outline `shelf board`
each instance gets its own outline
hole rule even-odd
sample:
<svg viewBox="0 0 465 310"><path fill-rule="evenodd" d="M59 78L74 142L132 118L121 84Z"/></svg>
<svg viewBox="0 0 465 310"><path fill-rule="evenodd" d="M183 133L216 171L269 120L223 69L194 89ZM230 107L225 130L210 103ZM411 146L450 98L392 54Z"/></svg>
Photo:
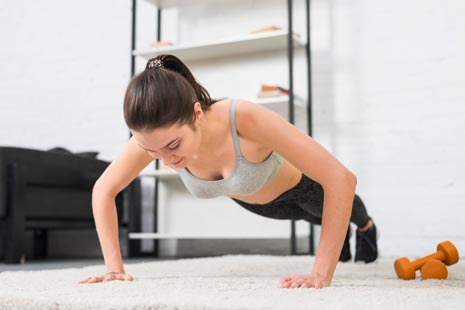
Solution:
<svg viewBox="0 0 465 310"><path fill-rule="evenodd" d="M134 50L132 55L143 57L148 59L156 56L160 54L171 54L175 55L184 61L189 61L236 55L247 54L257 52L285 49L287 46L287 30L278 30L270 32L251 34L244 36L219 40L192 44L185 44L153 48L142 50ZM305 42L301 40L298 36L294 36L294 45L296 48L305 46Z"/></svg>
<svg viewBox="0 0 465 310"><path fill-rule="evenodd" d="M145 0L148 2L158 7L159 8L168 8L179 7L182 2L182 1L186 2L186 0Z"/></svg>
<svg viewBox="0 0 465 310"><path fill-rule="evenodd" d="M247 100L249 101L258 104L266 106L267 105L280 104L287 105L289 101L289 96L285 95L281 96L275 97L262 98L258 98ZM305 102L302 100L298 98L294 97L294 105L297 107L305 108L306 106Z"/></svg>
<svg viewBox="0 0 465 310"><path fill-rule="evenodd" d="M156 170L150 171L145 172L145 171L141 173L138 177L154 177L158 178L162 180L167 179L165 180L172 179L176 179L180 178L178 172L172 169L160 169Z"/></svg>
<svg viewBox="0 0 465 310"><path fill-rule="evenodd" d="M184 7L197 4L194 2L199 2L199 0L194 1L188 0L146 0L147 2L152 4L159 8L163 9L180 7Z"/></svg>

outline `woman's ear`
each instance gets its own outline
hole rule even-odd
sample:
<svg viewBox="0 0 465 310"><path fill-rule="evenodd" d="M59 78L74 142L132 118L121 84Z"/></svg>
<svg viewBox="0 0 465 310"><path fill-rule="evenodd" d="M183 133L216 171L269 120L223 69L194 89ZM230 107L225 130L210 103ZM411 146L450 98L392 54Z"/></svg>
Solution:
<svg viewBox="0 0 465 310"><path fill-rule="evenodd" d="M194 118L196 121L200 121L203 117L203 111L200 102L195 102L194 105Z"/></svg>

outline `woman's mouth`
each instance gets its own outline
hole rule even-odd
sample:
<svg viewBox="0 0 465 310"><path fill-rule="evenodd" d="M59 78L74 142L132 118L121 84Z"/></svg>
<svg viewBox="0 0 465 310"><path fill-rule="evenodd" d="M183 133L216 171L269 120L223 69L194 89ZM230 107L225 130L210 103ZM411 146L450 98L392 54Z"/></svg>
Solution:
<svg viewBox="0 0 465 310"><path fill-rule="evenodd" d="M171 163L171 165L176 166L180 164L183 160L183 158L180 158L179 160L173 163Z"/></svg>

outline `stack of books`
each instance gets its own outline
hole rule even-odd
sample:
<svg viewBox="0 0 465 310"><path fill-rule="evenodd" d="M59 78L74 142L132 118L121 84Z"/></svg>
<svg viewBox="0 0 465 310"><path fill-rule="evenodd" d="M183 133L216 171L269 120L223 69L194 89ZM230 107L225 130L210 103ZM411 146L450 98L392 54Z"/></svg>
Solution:
<svg viewBox="0 0 465 310"><path fill-rule="evenodd" d="M280 86L276 85L261 85L261 89L259 93L257 95L258 98L266 98L273 97L286 96L290 93L289 92L288 90Z"/></svg>

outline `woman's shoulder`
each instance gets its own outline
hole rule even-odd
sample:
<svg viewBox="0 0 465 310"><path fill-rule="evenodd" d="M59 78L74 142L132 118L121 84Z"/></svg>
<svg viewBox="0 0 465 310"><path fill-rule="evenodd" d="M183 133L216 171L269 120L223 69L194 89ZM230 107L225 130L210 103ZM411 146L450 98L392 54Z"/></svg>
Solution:
<svg viewBox="0 0 465 310"><path fill-rule="evenodd" d="M236 99L236 106L235 111L236 121L240 127L248 126L246 127L252 126L258 121L263 122L267 122L271 114L269 113L275 113L270 110L266 108L261 105L247 100L241 99Z"/></svg>
<svg viewBox="0 0 465 310"><path fill-rule="evenodd" d="M276 116L274 112L266 108L261 105L247 100L241 99L237 99L235 111L235 123L237 131L244 136L256 136L257 131L267 127L267 131L276 121Z"/></svg>
<svg viewBox="0 0 465 310"><path fill-rule="evenodd" d="M231 110L231 106L234 102L236 105L235 110L236 114L245 114L253 112L256 110L255 108L260 105L244 99L236 98L226 98L216 101L214 105L211 106L211 108L216 110L220 112L221 113L229 114Z"/></svg>
<svg viewBox="0 0 465 310"><path fill-rule="evenodd" d="M211 106L212 111L219 117L229 118L231 111L231 106L234 102L236 105L234 111L236 122L237 127L243 127L247 125L253 125L254 121L261 119L266 121L271 111L262 106L258 104L244 99L234 98L229 98L225 99L218 100L215 104Z"/></svg>

